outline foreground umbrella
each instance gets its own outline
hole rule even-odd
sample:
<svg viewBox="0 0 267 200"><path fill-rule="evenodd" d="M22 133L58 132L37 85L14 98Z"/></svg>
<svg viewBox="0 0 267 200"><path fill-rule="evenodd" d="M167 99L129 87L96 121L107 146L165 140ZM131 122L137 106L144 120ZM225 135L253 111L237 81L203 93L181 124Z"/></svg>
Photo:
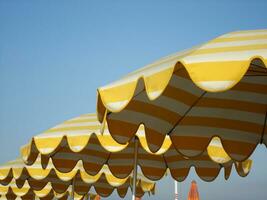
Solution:
<svg viewBox="0 0 267 200"><path fill-rule="evenodd" d="M25 161L30 164L34 162L39 152L42 156L42 163L45 168L50 157L57 170L66 173L71 171L81 159L84 170L90 175L98 173L98 172L106 162L113 175L119 178L124 178L130 175L132 171L137 172L137 163L146 177L152 180L158 180L165 174L168 167L172 176L179 181L183 181L188 174L191 167L194 166L196 171L200 178L206 181L211 181L215 179L219 173L221 168L225 168L225 178L227 179L230 175L232 166L234 163L225 152L218 141L213 140L209 146L210 152L209 156L206 150L201 156L190 159L183 157L174 147L171 143L171 140L167 137L164 142L159 151L155 154L149 150L145 136L144 131L140 129L135 138L125 145L121 145L113 141L107 130L104 131L103 136L100 132L101 125L97 120L95 114L85 114L65 122L33 138L28 145L24 146L21 151ZM251 161L247 161L243 163L235 163L238 173L242 176L247 176L251 165ZM225 162L221 164L213 162L217 160ZM136 184L133 184L134 191ZM135 174L133 177L135 183ZM195 150L192 147L191 151Z"/></svg>
<svg viewBox="0 0 267 200"><path fill-rule="evenodd" d="M226 152L233 160L243 161L251 155L259 142L267 145L267 130L266 126L267 112L267 30L253 30L228 33L206 43L185 51L173 54L136 71L113 83L98 89L98 96L97 111L99 120L104 123L106 121L111 134L116 141L122 144L129 142L134 137L140 125L144 125L146 138L149 148L152 152L157 152L168 135L175 149L186 157L196 157L204 152L214 135L219 137ZM194 151L190 151L193 147Z"/></svg>
<svg viewBox="0 0 267 200"><path fill-rule="evenodd" d="M9 162L0 167L0 182L7 193L8 189L8 186L11 186L12 191L17 195L15 191L19 188L24 188L20 190L21 196L29 195L35 193L45 196L49 195L53 190L58 195L64 195L69 189L72 184L73 186L73 192L78 196L74 198L82 197L88 193L91 187L100 195L104 197L109 196L115 188L121 198L123 198L131 185L131 176L127 177L124 179L118 179L112 175L107 166L104 165L98 174L94 176L91 176L86 173L81 163L77 163L76 167L68 173L62 173L57 170L50 161L46 169L41 168L40 158L38 158L34 164L29 166L25 165L21 159ZM140 174L137 175L137 196L141 197L146 192L154 194L155 183L148 180ZM14 180L16 184L14 185Z"/></svg>
<svg viewBox="0 0 267 200"><path fill-rule="evenodd" d="M188 200L200 200L198 189L196 181L192 181L189 192L188 196Z"/></svg>

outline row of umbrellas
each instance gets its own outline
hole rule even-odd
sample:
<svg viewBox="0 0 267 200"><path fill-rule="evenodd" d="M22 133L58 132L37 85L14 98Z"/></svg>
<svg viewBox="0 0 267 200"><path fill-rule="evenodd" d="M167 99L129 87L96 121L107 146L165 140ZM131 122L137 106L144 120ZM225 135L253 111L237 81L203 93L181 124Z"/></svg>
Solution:
<svg viewBox="0 0 267 200"><path fill-rule="evenodd" d="M45 186L45 187L40 190L36 191L33 190L27 181L26 181L24 185L20 188L16 185L15 181L11 181L13 182L10 182L9 186L1 185L0 187L1 195L0 199L40 199L44 200L55 199L66 200L70 197L74 197L74 199L97 199L98 195L93 194L89 194L89 193L83 196L72 192L73 191L72 186L69 186L67 190L63 193L61 194L57 193L52 189L50 185Z"/></svg>
<svg viewBox="0 0 267 200"><path fill-rule="evenodd" d="M66 195L66 191L71 191L73 197L84 198L88 193L90 187L94 187L97 193L102 196L108 196L115 187L122 198L125 194L128 187L132 187L133 199L137 196L141 197L146 192L154 193L155 185L153 181L160 180L166 173L170 173L173 178L178 181L183 181L187 176L192 166L200 178L205 181L211 181L215 179L223 167L225 179L229 178L233 165L240 176L245 176L249 173L252 162L249 158L259 142L267 145L267 130L266 126L267 114L267 30L255 30L235 32L223 35L211 41L188 50L171 55L134 72L115 82L98 89L97 114L85 114L64 122L32 138L29 143L21 148L22 158L1 168L0 173L1 195L7 196L7 190L16 196L23 196L15 192L22 188L28 188L36 197L38 192L47 187L55 195ZM15 171L20 168L20 173ZM140 166L140 172L136 169ZM14 164L18 162L22 165Z"/></svg>
<svg viewBox="0 0 267 200"><path fill-rule="evenodd" d="M26 145L21 148L22 158L7 163L0 167L0 183L3 185L1 194L6 196L12 193L25 198L34 193L39 197L51 197L51 191L57 197L61 196L65 197L71 193L75 199L85 198L92 186L98 195L105 197L109 196L115 188L122 199L126 194L129 186L130 188L133 177L132 173L134 166L133 152L134 150L133 144L122 145L113 140L107 129L101 135L101 125L97 120L95 114L85 114L62 123L36 136ZM208 147L210 153L207 152L198 158L192 159L188 159L184 158L177 153L174 154L175 160L179 165L171 167L172 162L165 162L165 153L171 151L170 140L166 140L160 151L156 154L150 153L143 132L139 131L137 134L140 144L138 156L140 158L138 163L143 173L137 175L137 189L136 194L139 198L146 192L154 194L155 184L151 179L160 179L168 170L180 181L185 179L191 166L194 166L197 173L203 180L210 181L216 178L222 167L225 171L225 178L228 179L233 164L241 176L246 176L249 172L251 164L250 159L243 163L234 163L228 156L215 138ZM167 165L162 170L158 170L158 165L153 165L155 161L162 165ZM224 160L225 164L221 165L212 160ZM154 177L150 176L152 170ZM175 172L178 171L177 178ZM166 157L168 160L173 158ZM68 192L72 190L75 192Z"/></svg>
<svg viewBox="0 0 267 200"><path fill-rule="evenodd" d="M213 139L208 148L210 152L209 155L207 151L200 156L190 159L181 156L173 147L170 140L167 137L161 148L157 153L150 153L143 129L138 131L135 138L126 144L122 145L113 140L107 129L101 134L101 125L98 121L95 114L85 114L62 123L48 130L41 134L36 136L26 145L21 150L24 161L29 164L34 163L40 153L43 167L46 167L50 157L55 168L61 172L66 173L71 171L76 167L78 162L82 162L82 166L87 173L91 175L95 175L101 170L103 165L107 165L113 175L119 178L125 178L132 174L134 167L134 158L135 150L138 150L138 156L137 163L144 175L151 180L158 180L165 175L167 168L177 181L183 181L188 173L191 166L195 167L198 174L203 180L209 181L215 178L218 174L221 168L225 168L226 178L228 178L232 165L238 167L242 163L234 163L228 155L224 151L218 140ZM242 175L248 173L248 167L250 160L243 163L244 168L238 168L238 172ZM139 147L135 149L136 141L140 141ZM224 164L215 163L219 161Z"/></svg>
<svg viewBox="0 0 267 200"><path fill-rule="evenodd" d="M131 184L132 176L129 176L123 179L118 179L112 175L107 166L103 166L99 173L94 176L87 174L81 165L76 167L68 173L60 173L53 165L51 161L45 169L42 168L39 157L33 165L25 165L21 159L13 160L0 167L1 180L2 188L0 188L0 194L5 195L11 189L18 196L27 196L29 192L35 192L38 197L44 196L48 196L53 190L55 194L61 196L69 192L74 192L75 199L81 199L88 194L91 188L94 188L94 191L101 196L105 197L110 195L116 189L118 194L122 199L126 195L127 191ZM140 174L138 174L137 192L138 196L142 196L145 192L154 193L155 187L155 183L148 180Z"/></svg>

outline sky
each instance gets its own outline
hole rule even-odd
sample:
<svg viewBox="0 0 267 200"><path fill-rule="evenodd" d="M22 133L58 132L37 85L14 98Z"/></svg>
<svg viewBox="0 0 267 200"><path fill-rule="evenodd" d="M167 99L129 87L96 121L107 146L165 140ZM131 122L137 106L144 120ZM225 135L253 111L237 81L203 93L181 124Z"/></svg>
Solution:
<svg viewBox="0 0 267 200"><path fill-rule="evenodd" d="M82 0L78 1L62 0L55 1L49 0L15 1L0 0L0 164L19 156L19 148L33 136L63 121L85 113L96 112L96 89L164 56L200 44L223 34L231 31L267 28L267 1L263 0L227 0L215 1L171 0L165 1L161 0L131 1L126 0L102 1ZM195 179L198 183L201 200L219 200L232 199L239 200L266 199L267 193L267 149L260 144L251 158L254 160L252 172L245 178L240 178L234 172L229 180L225 181L222 173L213 183L207 183L200 180L192 169L189 176L185 182L179 184L180 199L185 200L192 180ZM149 200L174 199L174 182L169 176L157 183L156 195L151 197L147 195L142 199ZM118 199L118 195L114 194L107 199L113 200ZM130 192L125 199L130 199Z"/></svg>

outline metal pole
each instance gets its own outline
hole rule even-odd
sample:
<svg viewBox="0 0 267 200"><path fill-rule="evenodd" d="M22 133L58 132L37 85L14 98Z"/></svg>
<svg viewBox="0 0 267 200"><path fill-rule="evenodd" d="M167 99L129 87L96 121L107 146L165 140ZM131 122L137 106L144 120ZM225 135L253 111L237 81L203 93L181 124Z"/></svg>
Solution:
<svg viewBox="0 0 267 200"><path fill-rule="evenodd" d="M174 184L175 182L174 186L175 184L175 200L178 200L178 183L175 179Z"/></svg>
<svg viewBox="0 0 267 200"><path fill-rule="evenodd" d="M133 177L133 187L132 200L135 200L136 193L136 189L137 175L137 162L138 146L138 140L136 137L134 140L134 162Z"/></svg>
<svg viewBox="0 0 267 200"><path fill-rule="evenodd" d="M72 181L72 199L74 200L75 199L74 195L75 197L75 190L74 192L75 187L74 189L75 180L75 176Z"/></svg>

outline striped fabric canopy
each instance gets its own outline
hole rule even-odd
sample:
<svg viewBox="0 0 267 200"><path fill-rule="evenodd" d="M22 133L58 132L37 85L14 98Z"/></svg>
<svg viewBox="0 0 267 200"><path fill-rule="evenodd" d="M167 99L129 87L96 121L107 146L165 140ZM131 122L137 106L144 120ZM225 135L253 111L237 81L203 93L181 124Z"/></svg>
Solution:
<svg viewBox="0 0 267 200"><path fill-rule="evenodd" d="M43 167L47 167L47 163L51 159L54 167L60 172L69 173L80 163L87 174L92 175L98 174L104 164L107 164L113 175L122 179L126 178L132 173L134 166L134 139L130 141L125 145L121 145L114 141L106 128L103 134L100 133L101 124L98 121L95 114L85 114L58 125L33 138L30 143L24 146L21 151L24 159L27 163L32 164L36 159L38 154L42 154L41 161ZM172 176L179 181L183 181L188 174L191 167L195 167L195 169L200 178L206 181L211 181L217 177L222 167L225 168L225 179L229 177L232 166L234 163L222 148L220 140L215 138L208 147L208 152L206 151L199 156L190 159L182 156L174 147L171 143L170 138L166 137L163 144L157 153L153 153L149 150L143 129L139 129L137 136L140 141L138 151L138 164L146 177L152 180L158 180L165 174L168 167ZM251 166L251 160L241 163L235 163L236 169L240 176L247 176ZM194 151L193 147L190 151Z"/></svg>
<svg viewBox="0 0 267 200"><path fill-rule="evenodd" d="M67 200L69 196L73 196L72 191L71 185L64 193L60 194L59 194L52 190L51 184L47 184L45 187L38 191L32 190L27 180L25 182L21 188L18 187L15 180L14 179L7 185L0 185L0 199L15 200L21 199L24 200L34 199L47 200L51 200L55 198L56 198L60 200ZM81 200L85 197L84 196L74 193L74 199L77 200Z"/></svg>
<svg viewBox="0 0 267 200"><path fill-rule="evenodd" d="M173 54L136 71L113 83L98 89L97 115L99 119L104 125L106 121L112 137L118 142L124 144L130 141L135 135L140 126L144 126L148 147L153 152L158 152L166 137L170 137L174 148L186 157L194 157L202 154L206 149L213 136L219 137L226 152L233 160L244 161L251 155L259 142L267 145L267 130L266 126L267 114L267 30L253 30L251 31L242 31L225 34L206 43L185 51Z"/></svg>
<svg viewBox="0 0 267 200"><path fill-rule="evenodd" d="M3 190L7 192L11 189L16 196L31 195L26 192L28 192L29 189L31 194L41 191L39 195L48 196L53 191L59 195L63 195L68 191L70 186L74 184L74 191L77 195L77 198L86 195L92 186L99 196L105 197L109 196L116 189L118 194L122 199L126 194L131 184L132 177L131 175L123 179L119 179L112 175L108 167L104 165L98 174L94 176L87 174L83 167L81 162L77 163L73 170L68 173L61 173L55 168L50 160L46 169L42 168L39 157L33 165L28 166L20 159L11 161L0 167L0 183ZM143 196L145 192L154 194L155 187L155 183L150 181L141 174L137 174L137 191L136 195L139 197ZM21 195L18 195L17 190L21 191ZM46 187L46 191L42 189ZM17 188L22 188L21 190Z"/></svg>
<svg viewBox="0 0 267 200"><path fill-rule="evenodd" d="M16 184L16 180L12 180L8 185L0 185L0 200L27 200L31 199L48 200L52 200L56 199L61 200L66 200L70 198L71 196L75 200L83 200L83 199L87 200L89 198L88 197L92 200L96 199L98 195L97 195L93 193L88 193L85 195L80 195L74 192L73 194L72 186L67 187L69 188L63 193L61 194L54 192L50 184L47 184L45 187L38 191L34 190L32 190L30 186L26 180L24 184L20 189Z"/></svg>

